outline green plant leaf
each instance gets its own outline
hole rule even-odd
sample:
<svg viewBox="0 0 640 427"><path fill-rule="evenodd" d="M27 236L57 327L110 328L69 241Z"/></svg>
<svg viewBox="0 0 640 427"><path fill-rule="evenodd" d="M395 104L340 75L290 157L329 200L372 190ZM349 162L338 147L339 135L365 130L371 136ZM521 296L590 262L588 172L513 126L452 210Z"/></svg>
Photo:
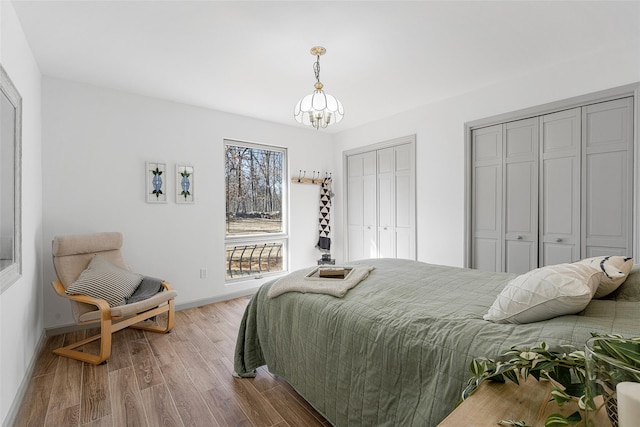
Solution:
<svg viewBox="0 0 640 427"><path fill-rule="evenodd" d="M537 363L536 368L537 371L543 372L541 371L547 372L554 369L555 363L552 361L547 361L549 360Z"/></svg>
<svg viewBox="0 0 640 427"><path fill-rule="evenodd" d="M487 368L486 362L480 359L473 359L469 367L469 369L471 372L475 377L479 377L486 372Z"/></svg>
<svg viewBox="0 0 640 427"><path fill-rule="evenodd" d="M582 419L577 412L566 418L560 414L553 414L548 417L545 421L545 427L559 427L570 426L574 425ZM574 418L572 418L576 413L578 416L577 422Z"/></svg>
<svg viewBox="0 0 640 427"><path fill-rule="evenodd" d="M573 383L566 387L567 388L563 391L567 394L574 397L578 397L578 398L584 395L585 391L585 384L580 382L576 383Z"/></svg>
<svg viewBox="0 0 640 427"><path fill-rule="evenodd" d="M567 417L567 420L573 423L577 423L581 421L582 419L582 418L581 414L577 411Z"/></svg>
<svg viewBox="0 0 640 427"><path fill-rule="evenodd" d="M559 366L555 369L556 373L554 379L556 380L564 386L566 387L570 386L572 382L571 371L568 367L560 366Z"/></svg>
<svg viewBox="0 0 640 427"><path fill-rule="evenodd" d="M519 381L518 376L515 372L510 370L511 371L506 371L503 373L503 377L505 377L516 384L520 385L519 384Z"/></svg>
<svg viewBox="0 0 640 427"><path fill-rule="evenodd" d="M463 391L461 397L462 400L466 400L477 388L478 387L474 384L469 384Z"/></svg>
<svg viewBox="0 0 640 427"><path fill-rule="evenodd" d="M571 396L564 391L556 387L553 387L551 393L551 397L555 400L558 405L558 406L562 406L566 403L572 400Z"/></svg>
<svg viewBox="0 0 640 427"><path fill-rule="evenodd" d="M490 380L497 383L504 383L506 382L505 378L501 375L502 376L494 376L490 377Z"/></svg>
<svg viewBox="0 0 640 427"><path fill-rule="evenodd" d="M540 381L541 374L540 370L536 369L530 371L530 375L534 377L536 381Z"/></svg>
<svg viewBox="0 0 640 427"><path fill-rule="evenodd" d="M606 349L609 355L632 366L640 366L640 345L631 341L617 342L612 341L610 342L602 343L603 349Z"/></svg>
<svg viewBox="0 0 640 427"><path fill-rule="evenodd" d="M593 399L586 396L587 395L581 395L578 401L578 406L580 410L585 411L596 411L597 409L596 405Z"/></svg>
<svg viewBox="0 0 640 427"><path fill-rule="evenodd" d="M519 357L522 359L529 361L531 361L539 357L539 354L535 352L531 351L524 351L520 353Z"/></svg>

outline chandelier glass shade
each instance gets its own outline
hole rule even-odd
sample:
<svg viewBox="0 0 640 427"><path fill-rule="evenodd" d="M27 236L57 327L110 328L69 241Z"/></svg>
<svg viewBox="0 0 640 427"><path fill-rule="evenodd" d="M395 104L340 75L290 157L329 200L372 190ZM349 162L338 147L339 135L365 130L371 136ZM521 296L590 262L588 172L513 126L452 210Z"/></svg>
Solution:
<svg viewBox="0 0 640 427"><path fill-rule="evenodd" d="M323 47L317 46L311 49L311 53L318 58L314 64L314 69L316 80L314 92L302 98L296 105L294 109L294 117L299 123L312 126L317 129L321 128L325 128L330 125L341 121L344 115L344 111L342 103L332 95L328 94L323 91L323 85L319 79L320 70L319 59L327 50Z"/></svg>

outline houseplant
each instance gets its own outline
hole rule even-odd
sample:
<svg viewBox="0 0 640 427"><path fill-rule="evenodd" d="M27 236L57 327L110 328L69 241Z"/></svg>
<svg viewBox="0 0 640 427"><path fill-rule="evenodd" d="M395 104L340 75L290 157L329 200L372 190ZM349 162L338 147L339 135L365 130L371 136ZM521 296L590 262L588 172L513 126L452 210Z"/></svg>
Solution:
<svg viewBox="0 0 640 427"><path fill-rule="evenodd" d="M537 346L529 348L520 346L515 346L498 358L492 359L483 357L472 360L469 367L472 376L462 394L463 400L470 396L484 380L504 382L508 380L518 384L530 375L537 380L544 379L549 380L552 385L551 396L560 407L574 400L580 409L567 417L559 414L553 414L546 419L545 427L575 426L589 426L588 420L585 416L587 412L597 412L616 396L609 391L611 387L602 387L603 380L597 378L616 378L620 375L611 364L590 366L592 370L587 372L587 359L584 351L567 345L560 350L553 350L543 342ZM607 359L613 359L633 368L640 369L640 338L625 338L620 336L591 334L595 337L603 338L600 342L607 345L599 345L593 348L597 355ZM502 420L501 424L525 427L526 421ZM590 383L598 383L599 387L587 387L588 378L592 378ZM600 394L603 398L602 402L595 399ZM640 383L640 377L630 379Z"/></svg>

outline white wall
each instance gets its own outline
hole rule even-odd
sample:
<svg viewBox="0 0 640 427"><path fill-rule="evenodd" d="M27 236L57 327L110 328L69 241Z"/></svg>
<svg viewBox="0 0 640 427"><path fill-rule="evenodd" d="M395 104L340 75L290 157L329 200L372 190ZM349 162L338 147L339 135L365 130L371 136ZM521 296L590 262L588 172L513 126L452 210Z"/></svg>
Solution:
<svg viewBox="0 0 640 427"><path fill-rule="evenodd" d="M417 135L417 249L418 259L425 262L457 266L463 266L464 236L464 123L470 121L640 81L640 31L630 36L628 45L623 48L613 47L604 51L595 52L591 55L533 71L529 74L470 93L442 101L338 134L334 139L335 146L334 161L342 166L342 152L347 150L412 134ZM344 232L342 203L337 201L335 212L335 235L342 236ZM344 252L343 242L336 242L335 256L339 259L343 258ZM343 188L339 186L336 190L336 199L341 200L344 194Z"/></svg>
<svg viewBox="0 0 640 427"><path fill-rule="evenodd" d="M192 305L254 289L262 281L253 279L225 286L224 244L225 206L223 139L228 138L288 147L290 170L328 170L332 158L330 135L302 128L278 125L229 114L57 79L45 77L43 81L43 171L45 178L43 192L44 213L43 236L44 295L47 302L44 308L45 328L72 324L68 302L56 296L48 283L56 278L51 262L51 241L55 235L101 231L120 231L124 233L124 256L134 271L169 280L179 293L175 303ZM319 185L291 184L291 268L296 269L311 265L320 255L316 249ZM147 160L167 163L169 198L166 204L145 203L145 164ZM195 205L176 205L174 196L176 163L189 163L195 166ZM208 278L200 279L201 268L208 269Z"/></svg>
<svg viewBox="0 0 640 427"><path fill-rule="evenodd" d="M41 90L40 72L29 48L11 2L1 1L0 6L0 61L21 95L23 103L22 156L22 240L23 270L22 277L0 296L0 420L4 423L19 391L43 333L41 273L42 227L41 119Z"/></svg>

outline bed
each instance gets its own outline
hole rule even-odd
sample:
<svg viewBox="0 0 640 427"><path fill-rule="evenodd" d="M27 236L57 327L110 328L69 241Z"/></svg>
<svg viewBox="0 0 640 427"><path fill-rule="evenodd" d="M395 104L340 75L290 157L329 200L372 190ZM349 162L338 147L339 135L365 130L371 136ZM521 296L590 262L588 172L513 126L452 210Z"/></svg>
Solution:
<svg viewBox="0 0 640 427"><path fill-rule="evenodd" d="M251 376L256 368L266 364L270 372L285 379L313 406L335 426L435 426L454 409L469 376L468 366L473 357L496 356L514 345L533 345L544 341L554 348L566 343L581 348L592 332L622 334L626 336L640 336L640 269L634 267L625 283L607 299L594 300L580 313L523 325L493 323L483 320L483 316L507 282L516 275L428 264L414 261L391 259L377 259L360 262L375 267L368 277L341 298L318 294L291 292L269 299L267 293L273 281L262 286L247 307L239 331L234 364L238 376Z"/></svg>

